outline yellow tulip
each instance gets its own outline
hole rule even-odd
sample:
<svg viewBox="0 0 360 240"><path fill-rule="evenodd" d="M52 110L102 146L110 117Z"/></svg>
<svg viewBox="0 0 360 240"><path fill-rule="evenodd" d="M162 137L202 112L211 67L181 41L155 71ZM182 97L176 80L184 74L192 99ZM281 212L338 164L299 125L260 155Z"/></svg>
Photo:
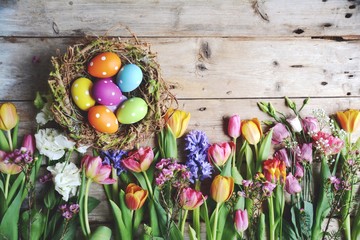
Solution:
<svg viewBox="0 0 360 240"><path fill-rule="evenodd" d="M185 132L187 128L190 118L190 114L191 113L180 110L175 110L171 108L169 108L165 116L165 119L166 123L171 129L173 133L176 138L180 138Z"/></svg>
<svg viewBox="0 0 360 240"><path fill-rule="evenodd" d="M256 118L254 118L250 120L246 120L242 121L241 128L242 134L245 139L248 143L253 145L257 144L260 140L263 134L260 121Z"/></svg>
<svg viewBox="0 0 360 240"><path fill-rule="evenodd" d="M360 111L358 110L351 109L343 112L336 112L337 118L342 128L343 129L347 132L350 133L354 132L358 130L360 126Z"/></svg>
<svg viewBox="0 0 360 240"><path fill-rule="evenodd" d="M15 127L19 119L16 109L15 105L14 105L11 103L5 103L1 105L0 106L0 129L3 130L8 131Z"/></svg>
<svg viewBox="0 0 360 240"><path fill-rule="evenodd" d="M217 175L212 182L210 189L210 193L211 197L218 203L221 203L227 201L231 196L233 192L234 188L234 181L232 177L226 177L221 175Z"/></svg>

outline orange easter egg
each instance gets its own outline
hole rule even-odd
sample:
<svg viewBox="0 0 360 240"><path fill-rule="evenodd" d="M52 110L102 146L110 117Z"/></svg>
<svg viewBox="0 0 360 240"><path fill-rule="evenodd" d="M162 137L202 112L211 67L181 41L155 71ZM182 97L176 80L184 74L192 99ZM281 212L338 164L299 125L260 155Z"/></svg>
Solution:
<svg viewBox="0 0 360 240"><path fill-rule="evenodd" d="M115 133L118 129L119 126L118 121L114 113L109 109L105 106L101 105L97 105L90 108L88 112L88 120L91 126L97 130L98 131L104 133Z"/></svg>
<svg viewBox="0 0 360 240"><path fill-rule="evenodd" d="M121 61L118 55L114 53L110 52L105 52L97 55L93 58L90 61L87 68L89 74L94 77L101 78L106 78L111 77L117 74L120 69L121 65Z"/></svg>

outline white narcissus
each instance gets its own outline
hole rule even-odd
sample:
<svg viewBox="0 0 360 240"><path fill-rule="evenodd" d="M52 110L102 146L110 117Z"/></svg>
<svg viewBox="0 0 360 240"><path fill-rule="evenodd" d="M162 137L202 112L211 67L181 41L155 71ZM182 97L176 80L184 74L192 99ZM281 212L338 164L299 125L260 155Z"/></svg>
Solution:
<svg viewBox="0 0 360 240"><path fill-rule="evenodd" d="M55 185L55 190L61 195L63 200L66 201L71 197L76 195L78 185L79 187L81 183L80 175L80 171L76 166L74 163L70 162L68 163L57 163L56 165L47 167L47 170L51 172L52 176L52 179Z"/></svg>

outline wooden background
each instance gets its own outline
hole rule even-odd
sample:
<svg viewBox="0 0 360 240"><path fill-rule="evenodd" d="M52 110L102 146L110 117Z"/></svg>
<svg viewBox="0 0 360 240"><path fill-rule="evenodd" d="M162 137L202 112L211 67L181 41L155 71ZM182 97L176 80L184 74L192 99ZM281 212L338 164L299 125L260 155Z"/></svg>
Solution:
<svg viewBox="0 0 360 240"><path fill-rule="evenodd" d="M127 26L137 35L139 39L150 43L153 51L157 52L164 79L174 85L173 92L179 100L180 108L192 113L189 130L198 129L205 131L212 142L228 140L223 129L224 119L237 112L243 119L257 117L263 121L269 118L259 111L256 104L259 101L271 101L278 110L285 110L283 97L288 96L300 104L305 97L312 97L304 112L310 113L313 108L324 108L329 114L349 108L360 108L360 0L256 0L180 1L164 0L156 1L138 0L134 1L96 0L0 0L0 102L11 101L16 104L21 118L21 134L34 130L35 126L34 120L35 110L32 103L36 91L46 92L48 75L50 71L50 57L56 54L56 49L64 50L86 35L97 36L107 35L128 38L130 34L121 26ZM93 184L92 193L103 202L90 216L93 223L108 222L111 218L101 186Z"/></svg>

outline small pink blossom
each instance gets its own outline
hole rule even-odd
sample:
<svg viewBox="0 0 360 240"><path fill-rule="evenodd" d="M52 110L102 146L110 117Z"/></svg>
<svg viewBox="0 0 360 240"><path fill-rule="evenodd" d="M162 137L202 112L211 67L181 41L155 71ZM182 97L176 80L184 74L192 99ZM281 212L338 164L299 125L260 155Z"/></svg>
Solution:
<svg viewBox="0 0 360 240"><path fill-rule="evenodd" d="M302 165L298 162L296 162L295 168L295 172L294 176L299 179L303 177L304 175L304 170Z"/></svg>
<svg viewBox="0 0 360 240"><path fill-rule="evenodd" d="M302 121L302 125L305 133L312 135L315 134L320 131L320 128L319 123L317 119L313 117L305 117Z"/></svg>
<svg viewBox="0 0 360 240"><path fill-rule="evenodd" d="M300 145L298 149L297 150L297 160L301 162L304 161L311 164L313 160L312 151L312 143L305 143L301 145Z"/></svg>
<svg viewBox="0 0 360 240"><path fill-rule="evenodd" d="M343 147L344 145L344 141L327 133L321 131L316 134L312 136L313 140L315 141L316 147L316 148L320 150L327 156L339 153Z"/></svg>
<svg viewBox="0 0 360 240"><path fill-rule="evenodd" d="M277 123L273 128L272 143L275 144L281 144L284 140L290 136L290 134L285 125L281 123Z"/></svg>

